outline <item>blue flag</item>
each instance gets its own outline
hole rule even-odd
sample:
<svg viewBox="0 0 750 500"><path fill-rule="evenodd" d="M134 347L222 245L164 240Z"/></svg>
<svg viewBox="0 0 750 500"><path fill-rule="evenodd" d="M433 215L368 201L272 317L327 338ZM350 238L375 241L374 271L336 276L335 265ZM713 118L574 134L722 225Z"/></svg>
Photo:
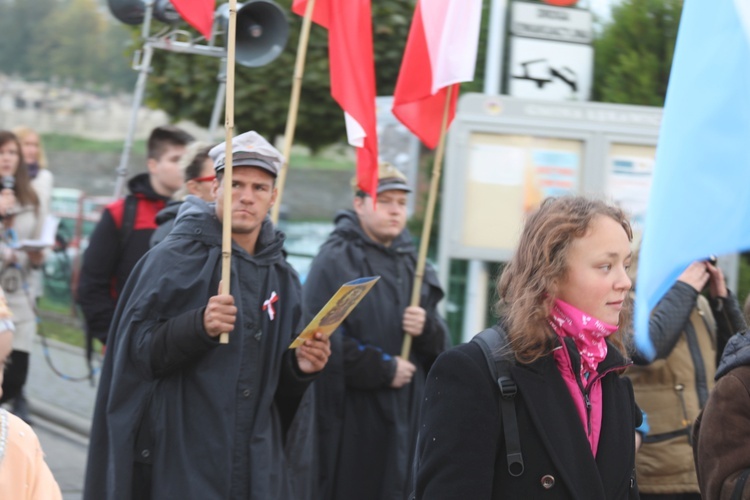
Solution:
<svg viewBox="0 0 750 500"><path fill-rule="evenodd" d="M638 268L635 313L635 339L637 348L647 357L654 358L654 349L648 333L649 313L689 264L710 255L732 253L750 248L750 0L686 0L682 14L657 150L655 169L646 218Z"/></svg>

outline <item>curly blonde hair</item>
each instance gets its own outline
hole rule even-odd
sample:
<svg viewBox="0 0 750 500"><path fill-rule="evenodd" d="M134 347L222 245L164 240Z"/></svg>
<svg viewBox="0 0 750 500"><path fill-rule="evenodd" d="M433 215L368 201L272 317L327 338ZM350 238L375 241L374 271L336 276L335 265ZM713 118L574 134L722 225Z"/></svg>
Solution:
<svg viewBox="0 0 750 500"><path fill-rule="evenodd" d="M507 330L511 346L519 362L530 363L550 353L555 335L548 325L548 319L554 299L555 285L566 275L568 250L573 240L584 236L595 218L601 215L612 218L623 227L630 241L633 237L631 226L623 210L599 200L576 195L546 199L537 210L530 214L525 224L516 252L497 281L497 291L499 299L495 307ZM625 339L629 337L631 329L632 299L628 297L620 314L620 329L608 339L622 354L626 352Z"/></svg>

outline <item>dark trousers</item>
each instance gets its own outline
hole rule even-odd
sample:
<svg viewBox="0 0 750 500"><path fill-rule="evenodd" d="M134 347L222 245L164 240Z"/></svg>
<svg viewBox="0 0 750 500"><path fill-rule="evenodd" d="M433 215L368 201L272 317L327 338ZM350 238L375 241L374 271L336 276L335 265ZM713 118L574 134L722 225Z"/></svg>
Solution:
<svg viewBox="0 0 750 500"><path fill-rule="evenodd" d="M21 393L22 389L26 382L28 374L29 362L29 352L13 350L10 356L10 363L7 365L2 386L2 398L0 398L0 404L15 398Z"/></svg>

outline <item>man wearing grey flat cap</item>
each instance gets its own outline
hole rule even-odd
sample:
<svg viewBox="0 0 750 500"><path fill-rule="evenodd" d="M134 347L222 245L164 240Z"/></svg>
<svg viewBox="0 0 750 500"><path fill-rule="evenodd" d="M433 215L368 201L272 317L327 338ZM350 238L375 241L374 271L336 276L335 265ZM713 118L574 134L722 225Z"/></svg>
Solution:
<svg viewBox="0 0 750 500"><path fill-rule="evenodd" d="M274 227L267 215L276 198L275 178L284 158L256 132L247 132L210 150L218 178L214 182L215 204L188 195L179 212L173 230L139 262L126 286L114 320L115 330L104 362L92 429L84 499L252 499L313 500L311 391L305 391L330 356L330 343L319 335L293 351L287 348L302 326L300 279L282 255L284 235ZM222 260L222 222L232 223L232 289L223 289L220 283ZM224 190L231 189L231 221L223 221ZM231 187L224 180L226 154L234 155ZM220 345L217 336L229 331L229 345Z"/></svg>
<svg viewBox="0 0 750 500"><path fill-rule="evenodd" d="M346 319L331 339L331 358L315 385L318 421L320 485L318 499L393 500L407 498L409 488L408 480L417 433L417 418L426 374L436 357L446 348L447 327L435 308L444 295L434 271L429 265L425 273L419 306L410 306L417 256L411 236L406 228L408 195L412 191L405 176L390 164L382 163L379 168L376 204L353 180L353 210L341 211L335 216L335 228L312 263L303 291L306 317L315 314L342 283L364 276L380 275L381 279ZM400 356L404 334L413 336L413 348L408 360Z"/></svg>

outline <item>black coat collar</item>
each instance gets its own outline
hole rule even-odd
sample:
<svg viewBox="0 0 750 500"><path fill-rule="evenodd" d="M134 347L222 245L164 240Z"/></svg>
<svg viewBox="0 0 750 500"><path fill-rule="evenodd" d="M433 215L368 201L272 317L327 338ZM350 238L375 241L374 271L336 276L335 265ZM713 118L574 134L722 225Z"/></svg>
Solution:
<svg viewBox="0 0 750 500"><path fill-rule="evenodd" d="M623 435L621 419L632 420L632 401L621 387L619 378L613 373L603 377L603 409L601 433L596 460L592 455L586 434L572 398L551 353L530 364L513 366L512 375L518 386L518 391L528 409L535 428L544 443L548 454L573 498L589 499L612 498L616 491L622 491L622 481L629 481L631 471L629 465L633 461L634 434ZM608 373L628 363L611 345L607 357L600 365L602 373ZM608 464L602 470L597 463Z"/></svg>

